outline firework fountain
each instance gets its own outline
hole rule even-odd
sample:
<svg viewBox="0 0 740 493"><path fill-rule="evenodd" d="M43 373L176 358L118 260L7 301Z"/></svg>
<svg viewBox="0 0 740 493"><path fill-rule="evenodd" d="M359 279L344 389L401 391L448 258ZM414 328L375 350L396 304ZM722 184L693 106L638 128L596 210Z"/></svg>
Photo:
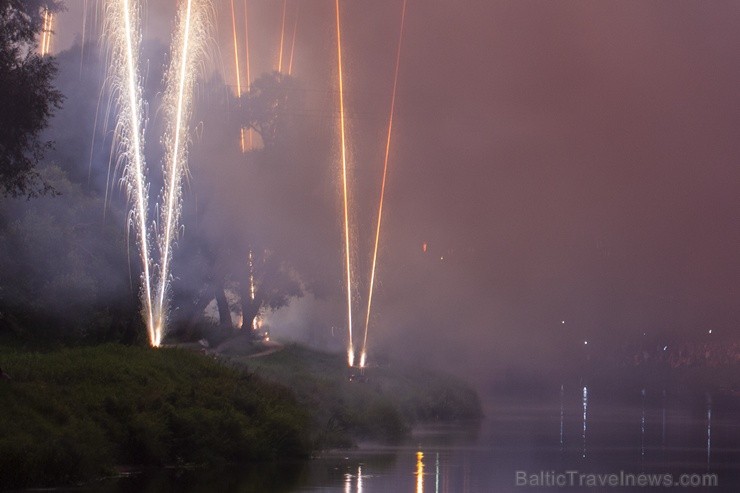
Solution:
<svg viewBox="0 0 740 493"><path fill-rule="evenodd" d="M248 91L251 84L250 61L249 29L248 14L248 9L247 0L244 0L244 20L245 42L246 79L247 85L247 89Z"/></svg>
<svg viewBox="0 0 740 493"><path fill-rule="evenodd" d="M182 177L187 164L187 130L191 109L191 98L199 55L202 51L207 24L208 0L186 0L181 3L178 15L178 30L172 44L171 65L166 78L164 109L168 122L164 142L167 147L164 167L165 187L162 197L161 217L162 228L156 228L161 266L156 270L151 253L151 234L148 221L148 193L147 168L143 151L145 122L139 63L141 36L141 3L137 0L108 0L105 5L105 34L108 41L111 72L109 77L116 99L118 110L116 127L118 164L123 166L122 174L131 206L129 218L136 232L142 266L142 294L143 312L151 346L159 346L164 335L167 309L166 300L170 274L171 247L176 235L180 209ZM158 272L158 279L154 279L153 272ZM155 300L154 286L156 281L157 287Z"/></svg>
<svg viewBox="0 0 740 493"><path fill-rule="evenodd" d="M279 50L278 61L278 66L277 68L278 72L282 73L283 59L284 46L285 30L285 25L287 4L287 0L283 0L282 11L281 23L280 36Z"/></svg>
<svg viewBox="0 0 740 493"><path fill-rule="evenodd" d="M105 29L110 49L110 81L117 96L118 115L115 134L118 140L118 155L119 163L123 163L123 177L132 207L128 218L135 226L142 265L142 294L143 310L150 340L154 345L155 337L154 320L152 308L152 283L150 253L150 243L147 220L148 189L146 183L146 166L143 153L143 107L138 60L140 40L140 6L136 0L128 0L116 1L112 0L106 3Z"/></svg>
<svg viewBox="0 0 740 493"><path fill-rule="evenodd" d="M161 220L163 225L158 242L161 266L159 275L158 294L155 309L155 338L153 343L156 347L161 343L167 311L166 297L169 284L172 244L177 232L181 209L182 191L181 182L187 168L188 140L187 136L192 110L192 96L198 72L198 63L202 58L207 26L207 0L186 0L182 4L178 14L178 27L177 34L172 43L170 68L167 73L164 106L167 117L167 128L165 133L166 153L164 170L165 187Z"/></svg>
<svg viewBox="0 0 740 493"><path fill-rule="evenodd" d="M352 329L352 292L350 242L349 209L347 178L347 150L345 126L344 101L342 70L341 31L339 0L335 0L336 10L336 30L338 74L340 117L341 156L342 172L343 209L344 225L344 241L347 293L348 338L348 346L347 351L348 359L348 363L350 367L354 365L354 351Z"/></svg>
<svg viewBox="0 0 740 493"><path fill-rule="evenodd" d="M406 0L404 0L402 8L399 38L396 59L392 94L386 144L385 148L384 163L377 217L377 222L371 270L367 309L366 314L365 327L360 359L360 367L365 367L367 356L367 342L374 287L382 218L390 149L393 126L393 119L395 111L395 105L402 44L404 30L406 7Z"/></svg>
<svg viewBox="0 0 740 493"><path fill-rule="evenodd" d="M295 49L297 32L298 28L298 23L300 11L301 4L298 3L295 14L290 54L288 68L288 75L292 75L292 71Z"/></svg>

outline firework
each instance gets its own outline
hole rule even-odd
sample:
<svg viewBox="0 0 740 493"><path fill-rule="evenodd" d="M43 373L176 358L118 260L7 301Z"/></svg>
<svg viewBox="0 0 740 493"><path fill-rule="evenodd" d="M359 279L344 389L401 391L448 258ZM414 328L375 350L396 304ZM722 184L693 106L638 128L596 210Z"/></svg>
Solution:
<svg viewBox="0 0 740 493"><path fill-rule="evenodd" d="M388 166L394 116L398 77L405 20L406 6L406 0L404 0L402 8L399 38L396 59L392 94L387 136L384 159L384 163L380 195L377 218L377 222L373 254L365 326L362 350L361 351L360 366L364 367L366 363L368 330L369 326L373 295L380 235Z"/></svg>
<svg viewBox="0 0 740 493"><path fill-rule="evenodd" d="M247 0L244 0L244 18L245 40L245 50L246 72L246 79L247 91L249 91L251 83L250 62L249 30L248 15L248 9ZM253 129L242 129L242 137L246 132L246 149L253 149L254 145L253 138Z"/></svg>
<svg viewBox="0 0 740 493"><path fill-rule="evenodd" d="M157 239L160 261L156 300L153 296L153 267L147 218L148 200L147 169L143 152L144 131L143 102L139 64L141 33L141 6L138 0L108 0L105 5L105 33L110 49L110 79L116 95L118 111L115 133L118 144L118 163L124 165L122 174L132 208L129 216L136 231L142 265L142 299L144 316L151 346L159 346L164 335L166 319L166 299L170 275L171 247L176 235L180 213L181 181L187 165L187 130L191 112L192 94L197 72L196 68L206 36L208 0L187 0L182 2L178 15L178 30L172 45L172 59L167 75L163 110L167 118L167 129L163 140L166 146L164 169L165 186L162 198L161 228L155 228L159 233Z"/></svg>
<svg viewBox="0 0 740 493"><path fill-rule="evenodd" d="M53 27L53 14L48 9L44 9L43 14L42 38L40 45L40 54L43 56L49 55L50 53L51 40Z"/></svg>
<svg viewBox="0 0 740 493"><path fill-rule="evenodd" d="M278 65L278 72L282 72L282 66L284 46L285 24L286 14L287 0L283 0L282 15L281 25L280 40L279 48Z"/></svg>
<svg viewBox="0 0 740 493"><path fill-rule="evenodd" d="M187 136L192 108L192 95L198 72L197 67L206 37L206 24L207 0L186 0L181 6L178 16L178 30L172 44L172 59L166 78L166 87L164 101L164 107L167 118L167 127L165 132L166 154L164 170L165 188L161 221L163 226L158 239L161 265L159 276L158 295L155 310L155 337L152 345L159 346L164 334L166 311L166 296L169 283L172 246L177 231L181 209L182 192L181 187L182 178L187 168L188 150L188 140Z"/></svg>
<svg viewBox="0 0 740 493"><path fill-rule="evenodd" d="M292 75L292 71L294 56L296 41L297 30L300 10L301 3L297 5L295 16L293 30L290 55L288 67L288 75Z"/></svg>
<svg viewBox="0 0 740 493"><path fill-rule="evenodd" d="M143 153L143 108L138 61L140 38L140 6L137 0L110 0L106 3L105 32L110 45L111 69L110 79L117 97L118 111L115 134L118 138L119 162L123 162L123 177L131 205L130 219L135 225L143 270L142 277L142 299L144 316L150 340L153 344L155 340L155 331L152 307L152 283L150 258L149 235L147 229L147 214L148 192L146 184L146 166Z"/></svg>

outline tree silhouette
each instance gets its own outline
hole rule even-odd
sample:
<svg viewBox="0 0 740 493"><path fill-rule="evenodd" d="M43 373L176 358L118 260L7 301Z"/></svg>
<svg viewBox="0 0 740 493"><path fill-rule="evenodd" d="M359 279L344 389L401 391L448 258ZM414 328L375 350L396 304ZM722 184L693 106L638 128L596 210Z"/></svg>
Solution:
<svg viewBox="0 0 740 493"><path fill-rule="evenodd" d="M287 75L277 72L263 74L250 85L250 90L241 97L241 110L242 127L251 128L259 134L265 146L270 147L274 145L280 129L286 119L288 106L291 100L290 95L295 89L294 79Z"/></svg>
<svg viewBox="0 0 740 493"><path fill-rule="evenodd" d="M51 187L40 178L36 166L52 143L40 141L40 133L47 125L55 109L59 109L64 96L51 85L57 70L53 58L46 56L42 57L37 51L37 37L43 30L43 10L53 12L60 9L60 4L54 0L0 0L0 109L0 194L14 196L25 195L30 197L51 191Z"/></svg>

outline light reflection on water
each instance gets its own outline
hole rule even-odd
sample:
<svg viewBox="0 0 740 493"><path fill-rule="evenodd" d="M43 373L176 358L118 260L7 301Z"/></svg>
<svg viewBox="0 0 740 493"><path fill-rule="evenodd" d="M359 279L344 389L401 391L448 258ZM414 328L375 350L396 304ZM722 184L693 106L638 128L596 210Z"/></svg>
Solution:
<svg viewBox="0 0 740 493"><path fill-rule="evenodd" d="M416 455L417 459L416 470L415 474L416 478L416 493L424 493L424 465L423 460L424 456L423 452L419 451Z"/></svg>
<svg viewBox="0 0 740 493"><path fill-rule="evenodd" d="M728 406L704 397L694 404L674 403L661 392L635 392L632 406L615 405L599 388L565 386L564 390L554 388L553 403L527 407L499 405L479 427L436 427L417 430L407 444L396 446L364 445L355 450L323 453L309 461L284 464L264 464L218 471L165 471L95 486L94 491L122 492L145 491L318 493L374 493L378 492L433 493L515 492L524 490L514 484L516 471L538 472L575 470L585 473L670 473L674 474L716 472L720 482L719 488L692 488L691 491L740 491L740 408L737 402ZM526 491L589 491L582 488L525 488Z"/></svg>

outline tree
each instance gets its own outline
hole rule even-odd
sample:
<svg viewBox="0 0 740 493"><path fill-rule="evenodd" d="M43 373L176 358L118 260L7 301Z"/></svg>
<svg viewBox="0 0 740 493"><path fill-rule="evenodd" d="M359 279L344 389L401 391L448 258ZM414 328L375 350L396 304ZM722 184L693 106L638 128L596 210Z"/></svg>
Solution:
<svg viewBox="0 0 740 493"><path fill-rule="evenodd" d="M5 197L0 199L0 331L9 330L17 335L46 341L55 339L120 340L140 332L134 291L130 283L126 252L128 247L124 231L119 226L125 219L125 211L110 211L116 220L102 221L103 197L85 192L80 184L72 183L61 168L53 165L40 167L41 178L61 194L56 197L41 197L32 201Z"/></svg>
<svg viewBox="0 0 740 493"><path fill-rule="evenodd" d="M284 122L289 102L295 91L294 79L279 72L265 73L255 80L251 85L249 92L242 96L241 100L243 127L254 129L260 136L266 147L274 145L281 126Z"/></svg>
<svg viewBox="0 0 740 493"><path fill-rule="evenodd" d="M56 0L0 0L0 109L0 193L7 196L34 196L51 191L51 186L42 180L36 168L47 149L53 144L41 140L41 132L47 125L55 110L61 107L63 95L51 85L57 71L54 58L40 55L37 50L37 38L44 26L43 11L56 12L62 7Z"/></svg>
<svg viewBox="0 0 740 493"><path fill-rule="evenodd" d="M271 251L265 250L257 256L250 250L249 261L243 264L246 268L242 270L243 274L240 284L240 301L242 313L242 327L249 328L253 327L254 321L263 309L275 310L288 304L290 298L297 298L303 295L302 285L296 274L285 262L281 262Z"/></svg>

